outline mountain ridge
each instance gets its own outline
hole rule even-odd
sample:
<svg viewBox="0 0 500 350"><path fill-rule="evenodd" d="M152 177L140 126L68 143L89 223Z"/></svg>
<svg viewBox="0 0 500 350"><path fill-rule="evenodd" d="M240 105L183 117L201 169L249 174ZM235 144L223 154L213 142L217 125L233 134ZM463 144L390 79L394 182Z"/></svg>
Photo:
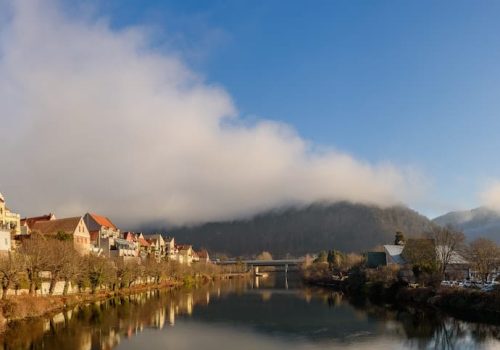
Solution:
<svg viewBox="0 0 500 350"><path fill-rule="evenodd" d="M288 254L296 256L328 249L337 249L348 252L363 252L378 245L392 243L396 231L402 231L409 236L419 235L430 230L433 224L431 220L415 211L401 205L383 208L372 205L355 204L346 202L336 203L315 203L307 206L279 208L258 214L251 218L246 219L207 223L196 226L175 228L169 231L170 235L174 236L178 242L192 244L198 248L205 248L212 252L222 253L233 256L250 256L268 250L276 256L284 256Z"/></svg>
<svg viewBox="0 0 500 350"><path fill-rule="evenodd" d="M450 212L433 219L433 222L439 225L444 226L449 225L464 232L469 240L481 237L488 238L500 243L500 213L492 209L483 206L469 210L455 211Z"/></svg>

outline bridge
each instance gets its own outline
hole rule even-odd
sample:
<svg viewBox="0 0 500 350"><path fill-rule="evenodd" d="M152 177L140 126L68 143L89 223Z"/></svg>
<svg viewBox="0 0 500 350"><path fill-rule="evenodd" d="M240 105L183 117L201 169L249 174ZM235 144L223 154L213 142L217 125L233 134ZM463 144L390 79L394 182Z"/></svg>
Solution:
<svg viewBox="0 0 500 350"><path fill-rule="evenodd" d="M302 264L304 260L302 259L278 259L276 260L233 260L217 261L216 264L221 265L234 265L243 264L247 266L257 274L259 273L259 267L283 267L286 274L289 267L296 267Z"/></svg>

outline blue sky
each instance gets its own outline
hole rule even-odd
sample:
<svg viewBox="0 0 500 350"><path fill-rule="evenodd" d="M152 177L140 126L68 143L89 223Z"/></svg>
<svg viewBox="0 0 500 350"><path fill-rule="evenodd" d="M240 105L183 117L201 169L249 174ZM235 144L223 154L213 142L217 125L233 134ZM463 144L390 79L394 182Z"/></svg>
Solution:
<svg viewBox="0 0 500 350"><path fill-rule="evenodd" d="M196 72L202 74L209 83L220 84L229 92L242 116L246 118L264 118L286 122L296 128L300 135L318 144L335 148L370 162L388 161L419 168L432 183L434 203L416 208L432 216L448 209L473 207L479 204L477 195L489 181L500 177L500 163L495 160L500 144L497 134L500 129L500 39L500 1L306 1L250 1L238 0L216 1L155 1L109 0L105 2L81 1L96 11L96 15L107 17L115 29L136 25L151 27L158 49L175 50Z"/></svg>

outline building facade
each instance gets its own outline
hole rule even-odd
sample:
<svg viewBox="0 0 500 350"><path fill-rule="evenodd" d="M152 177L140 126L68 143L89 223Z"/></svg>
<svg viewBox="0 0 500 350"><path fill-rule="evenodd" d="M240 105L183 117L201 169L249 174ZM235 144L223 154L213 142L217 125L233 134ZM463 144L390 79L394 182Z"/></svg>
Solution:
<svg viewBox="0 0 500 350"><path fill-rule="evenodd" d="M56 236L60 234L63 234L71 236L75 250L84 255L89 253L91 249L90 236L89 232L82 217L71 217L73 218L68 218L37 222L33 225L32 234L38 234L50 236Z"/></svg>
<svg viewBox="0 0 500 350"><path fill-rule="evenodd" d="M6 205L5 199L0 192L0 229L6 230L15 234L19 234L21 229L20 220L20 215L11 211Z"/></svg>

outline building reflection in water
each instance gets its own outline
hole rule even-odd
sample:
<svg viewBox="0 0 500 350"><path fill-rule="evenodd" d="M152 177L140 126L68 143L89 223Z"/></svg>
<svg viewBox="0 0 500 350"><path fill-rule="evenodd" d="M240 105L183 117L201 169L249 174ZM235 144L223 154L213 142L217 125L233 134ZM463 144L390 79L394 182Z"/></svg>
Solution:
<svg viewBox="0 0 500 350"><path fill-rule="evenodd" d="M106 350L115 348L120 342L122 338L130 338L148 328L164 329L167 324L174 327L177 317L182 315L191 316L198 305L205 306L209 304L212 297L220 298L235 291L247 290L246 280L233 280L228 283L217 283L189 291L178 290L158 291L151 291L126 297L119 297L104 301L98 301L90 305L77 307L73 309L58 313L49 318L38 319L27 322L17 322L14 327L0 337L0 349L35 349L41 347L49 349L67 349L78 350L97 349Z"/></svg>
<svg viewBox="0 0 500 350"><path fill-rule="evenodd" d="M351 316L358 322L376 319L384 320L377 323L380 333L403 337L410 347L424 348L428 346L430 338L439 348L450 349L457 344L455 338L463 341L464 337L486 339L492 336L492 330L499 329L478 325L472 325L452 319L439 319L425 315L416 315L367 306L358 308L350 305L342 294L322 289L301 288L286 290L284 281L271 276L265 279L233 280L218 282L193 290L150 291L145 293L112 299L58 313L49 318L17 323L5 334L0 337L0 349L33 349L110 350L116 347L124 339L131 338L147 329L163 329L167 326L175 326L177 317L191 317L196 311L222 298L244 293L257 295L257 299L268 303L275 293L296 305L299 298L305 304L318 303L323 310L348 309ZM281 288L274 287L281 281Z"/></svg>

